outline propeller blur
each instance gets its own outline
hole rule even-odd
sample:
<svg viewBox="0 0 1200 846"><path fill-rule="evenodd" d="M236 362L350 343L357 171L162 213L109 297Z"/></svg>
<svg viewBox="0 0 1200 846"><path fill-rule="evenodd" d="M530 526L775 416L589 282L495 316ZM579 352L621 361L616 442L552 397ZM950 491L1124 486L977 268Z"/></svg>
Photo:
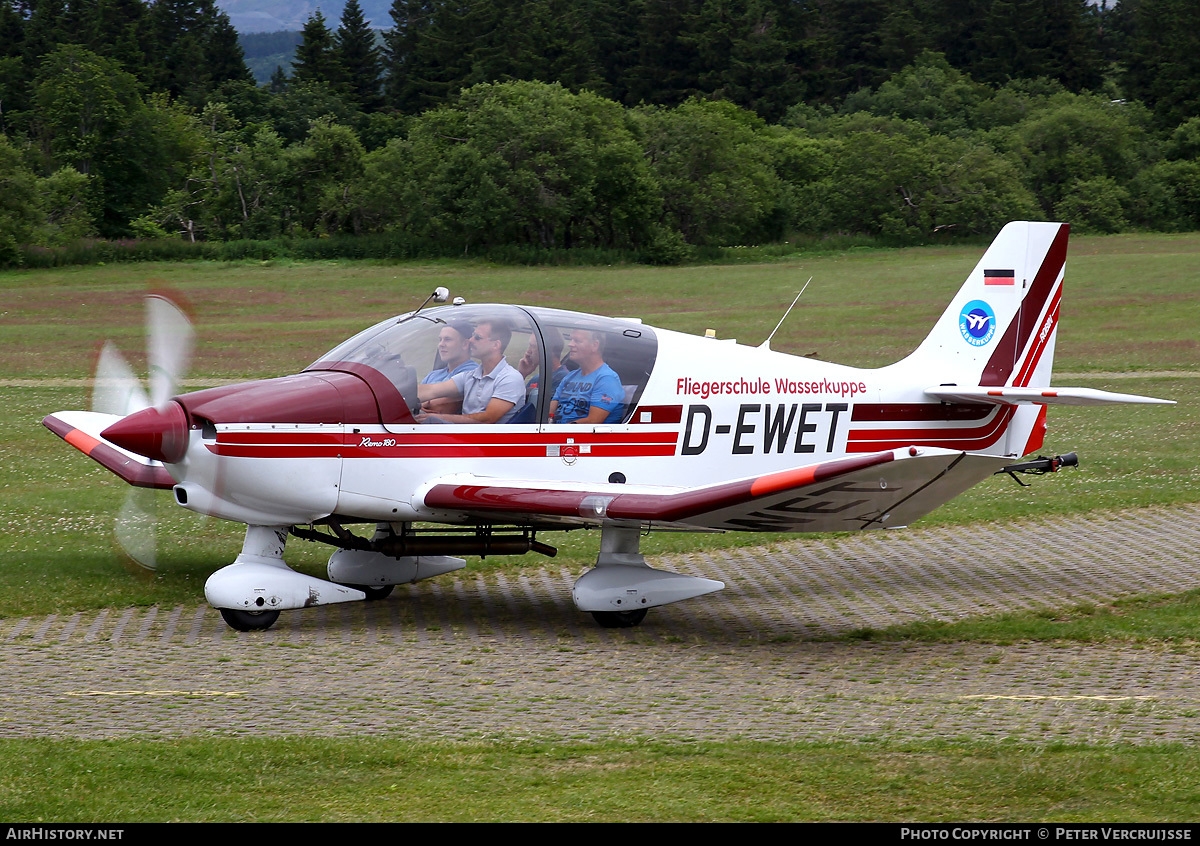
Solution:
<svg viewBox="0 0 1200 846"><path fill-rule="evenodd" d="M995 473L1053 472L1074 459L1017 460L1043 448L1048 406L1169 401L1051 384L1068 237L1066 224L1013 222L1002 230L917 350L900 362L877 369L858 369L744 345L653 328L635 320L508 304L466 305L439 288L414 312L382 321L339 345L295 375L179 394L193 336L184 311L159 294L148 299L149 393L111 346L100 357L93 411L59 411L43 420L49 429L136 488L170 490L177 506L247 525L242 552L206 582L206 598L236 630L266 629L286 610L387 596L392 587L460 569L470 556L555 552L538 535L589 526L601 529L597 564L574 583L573 602L603 626L637 626L649 609L723 589L720 581L656 570L640 554L640 539L647 530L828 532L903 527ZM334 546L324 580L293 571L283 560L289 535ZM153 569L153 546L136 554Z"/></svg>
<svg viewBox="0 0 1200 846"><path fill-rule="evenodd" d="M150 393L146 391L123 356L111 342L105 342L97 362L94 380L92 411L103 420L122 419L116 424L117 443L124 441L130 445L123 465L142 478L160 469L146 464L140 459L149 456L161 462L167 457L161 454L162 436L157 437L158 450L148 451L149 442L120 437L120 426L138 418L139 414L171 413L169 409L179 407L168 402L178 391L193 352L194 332L191 321L174 296L155 292L146 297L147 358L150 372ZM127 493L114 534L122 549L134 564L149 571L156 569L155 498L140 490L154 485L140 484L126 477L135 486ZM177 443L187 437L186 424L182 433L176 431Z"/></svg>

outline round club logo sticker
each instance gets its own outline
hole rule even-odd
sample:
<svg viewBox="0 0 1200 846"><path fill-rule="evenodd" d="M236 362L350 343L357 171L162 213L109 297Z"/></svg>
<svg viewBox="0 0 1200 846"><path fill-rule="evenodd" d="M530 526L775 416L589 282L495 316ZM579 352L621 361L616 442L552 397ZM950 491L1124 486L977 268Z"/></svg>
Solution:
<svg viewBox="0 0 1200 846"><path fill-rule="evenodd" d="M974 346L982 346L987 344L993 337L995 330L995 314L992 308L985 302L981 300L975 300L968 303L961 311L959 323L960 332L965 341Z"/></svg>

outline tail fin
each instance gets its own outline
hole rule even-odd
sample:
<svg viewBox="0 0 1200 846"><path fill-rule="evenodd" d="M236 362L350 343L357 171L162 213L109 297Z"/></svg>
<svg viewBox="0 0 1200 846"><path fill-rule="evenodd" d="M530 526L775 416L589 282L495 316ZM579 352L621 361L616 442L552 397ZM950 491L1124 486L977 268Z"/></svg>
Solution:
<svg viewBox="0 0 1200 846"><path fill-rule="evenodd" d="M938 382L963 386L1010 386L1049 385L1056 337L1069 230L1068 224L1018 221L1009 223L1002 229L920 347L910 357L909 362L919 361Z"/></svg>
<svg viewBox="0 0 1200 846"><path fill-rule="evenodd" d="M1068 224L1018 221L1007 224L999 233L921 346L901 364L920 373L930 386L924 390L925 396L949 403L986 403L1002 407L985 426L989 437L973 442L973 449L997 455L1020 456L1041 449L1046 423L1047 404L1096 405L1115 403L1164 403L1170 401L1082 388L1050 387L1069 230Z"/></svg>

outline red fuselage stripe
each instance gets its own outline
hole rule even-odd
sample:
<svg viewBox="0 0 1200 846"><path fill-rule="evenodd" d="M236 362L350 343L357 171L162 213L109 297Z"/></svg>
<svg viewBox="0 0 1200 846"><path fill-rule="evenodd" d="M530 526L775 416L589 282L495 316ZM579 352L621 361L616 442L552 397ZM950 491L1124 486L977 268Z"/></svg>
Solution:
<svg viewBox="0 0 1200 846"><path fill-rule="evenodd" d="M975 420L979 420L989 416L995 409L994 405L982 403L952 403L931 402L927 403L858 403L853 406L851 420L856 423L887 422L913 424L925 422L942 423Z"/></svg>
<svg viewBox="0 0 1200 846"><path fill-rule="evenodd" d="M219 445L245 445L336 446L359 446L364 438L375 440L387 440L394 445L407 447L498 446L589 444L675 444L680 434L675 431L653 432L640 430L628 432L598 432L510 433L499 431L483 433L453 433L431 432L396 434L385 432L354 432L348 433L294 432L277 431L220 432L217 439Z"/></svg>
<svg viewBox="0 0 1200 846"><path fill-rule="evenodd" d="M347 445L340 446L282 445L267 446L259 445L217 444L208 446L210 451L219 456L250 458L331 458L357 459L376 458L424 458L545 457L551 454L546 445L512 446L488 444L452 446L395 446L363 447ZM586 452L578 445L559 445L558 455L574 454L580 457L625 457L675 455L675 443L644 445L622 445L592 444Z"/></svg>
<svg viewBox="0 0 1200 846"><path fill-rule="evenodd" d="M846 451L850 453L872 452L883 449L894 449L912 445L923 445L962 450L980 450L994 445L1003 435L1015 412L1015 407L1009 406L997 410L996 415L984 426L969 428L945 428L882 429L876 430L862 429L850 431Z"/></svg>

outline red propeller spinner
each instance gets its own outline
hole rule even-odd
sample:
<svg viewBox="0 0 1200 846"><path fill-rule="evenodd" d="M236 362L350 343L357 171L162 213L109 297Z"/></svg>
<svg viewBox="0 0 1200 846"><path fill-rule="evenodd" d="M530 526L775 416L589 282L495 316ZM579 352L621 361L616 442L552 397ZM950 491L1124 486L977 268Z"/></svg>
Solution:
<svg viewBox="0 0 1200 846"><path fill-rule="evenodd" d="M127 451L169 464L179 462L187 451L189 429L187 414L179 404L173 401L165 404L162 408L148 407L125 417L103 431L101 435L105 440Z"/></svg>

